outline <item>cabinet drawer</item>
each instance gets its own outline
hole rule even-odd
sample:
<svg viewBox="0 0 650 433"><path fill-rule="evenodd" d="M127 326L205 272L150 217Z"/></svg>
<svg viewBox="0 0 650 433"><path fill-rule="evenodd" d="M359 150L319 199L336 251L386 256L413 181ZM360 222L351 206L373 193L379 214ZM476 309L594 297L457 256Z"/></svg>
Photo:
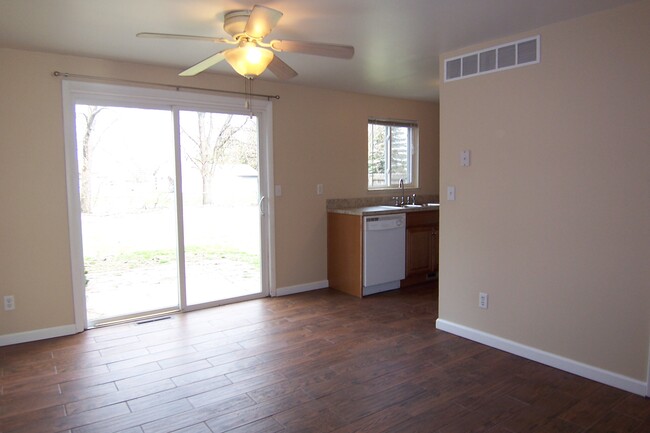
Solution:
<svg viewBox="0 0 650 433"><path fill-rule="evenodd" d="M406 214L406 222L407 228L411 227L426 226L430 226L438 224L439 218L439 211L422 211L420 212L410 212Z"/></svg>

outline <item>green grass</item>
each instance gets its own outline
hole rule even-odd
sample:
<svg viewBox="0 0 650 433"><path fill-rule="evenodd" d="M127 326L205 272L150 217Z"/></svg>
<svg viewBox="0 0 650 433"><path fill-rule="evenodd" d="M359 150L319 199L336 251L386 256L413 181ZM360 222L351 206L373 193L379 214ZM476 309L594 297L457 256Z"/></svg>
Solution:
<svg viewBox="0 0 650 433"><path fill-rule="evenodd" d="M96 272L106 272L140 268L166 264L171 263L175 263L177 259L177 253L175 249L166 249L164 250L147 250L123 252L116 255L101 257L85 257L85 265L87 271ZM188 246L185 251L186 261L204 261L236 262L249 265L259 269L260 263L259 255L251 254L231 247L215 245L216 246Z"/></svg>

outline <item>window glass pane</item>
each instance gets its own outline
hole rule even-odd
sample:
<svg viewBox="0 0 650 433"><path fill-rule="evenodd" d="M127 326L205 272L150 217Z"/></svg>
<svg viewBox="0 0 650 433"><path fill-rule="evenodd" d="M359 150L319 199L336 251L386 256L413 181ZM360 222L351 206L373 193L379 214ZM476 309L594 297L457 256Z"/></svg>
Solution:
<svg viewBox="0 0 650 433"><path fill-rule="evenodd" d="M386 182L386 155L387 133L390 128L380 125L368 124L368 131L369 142L368 149L368 186L371 187L383 186Z"/></svg>
<svg viewBox="0 0 650 433"><path fill-rule="evenodd" d="M415 166L417 159L417 139L416 135L417 123L408 121L374 120L369 120L368 125L368 189L396 188L400 179L412 187L417 186L417 170Z"/></svg>
<svg viewBox="0 0 650 433"><path fill-rule="evenodd" d="M152 109L75 104L82 233L87 318L90 323L153 311L178 308L178 276L174 153L173 132L173 120L170 111Z"/></svg>
<svg viewBox="0 0 650 433"><path fill-rule="evenodd" d="M409 128L405 127L390 127L391 147L391 185L394 185L398 184L400 179L403 179L405 183L410 183L408 170L409 166L408 162L409 152Z"/></svg>
<svg viewBox="0 0 650 433"><path fill-rule="evenodd" d="M252 116L184 110L179 113L181 134L180 141L182 182L186 291L187 305L196 305L254 294L262 292L261 271L259 189L259 139L257 117Z"/></svg>

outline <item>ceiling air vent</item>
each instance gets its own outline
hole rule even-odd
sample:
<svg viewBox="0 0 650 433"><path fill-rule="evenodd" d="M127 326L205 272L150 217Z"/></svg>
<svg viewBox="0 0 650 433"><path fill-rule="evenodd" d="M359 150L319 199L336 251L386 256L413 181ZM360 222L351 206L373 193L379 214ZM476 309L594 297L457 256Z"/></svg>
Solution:
<svg viewBox="0 0 650 433"><path fill-rule="evenodd" d="M483 50L462 55L445 61L445 81L450 81L512 68L539 63L540 55L540 35L501 45L488 48Z"/></svg>

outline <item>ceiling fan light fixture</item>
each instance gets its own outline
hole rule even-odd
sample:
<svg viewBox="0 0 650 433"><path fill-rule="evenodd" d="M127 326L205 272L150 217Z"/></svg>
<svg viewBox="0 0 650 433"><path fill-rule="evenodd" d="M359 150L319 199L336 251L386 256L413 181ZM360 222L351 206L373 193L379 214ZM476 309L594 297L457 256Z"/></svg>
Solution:
<svg viewBox="0 0 650 433"><path fill-rule="evenodd" d="M227 50L223 53L227 62L232 66L235 71L246 78L252 79L257 77L265 71L269 64L273 60L274 56L272 51L259 47L253 42L244 42L239 47Z"/></svg>
<svg viewBox="0 0 650 433"><path fill-rule="evenodd" d="M263 41L273 30L283 15L283 12L261 5L255 5L251 10L231 10L224 13L224 29L232 38L178 34L141 32L136 37L166 38L204 41L234 45L237 47L220 51L179 73L180 77L194 76L206 70L224 60L239 74L250 80L259 76L267 69L280 80L286 80L297 76L297 72L275 55L273 51L299 53L327 57L346 59L353 58L355 48L351 46L291 40L272 40L268 42Z"/></svg>

